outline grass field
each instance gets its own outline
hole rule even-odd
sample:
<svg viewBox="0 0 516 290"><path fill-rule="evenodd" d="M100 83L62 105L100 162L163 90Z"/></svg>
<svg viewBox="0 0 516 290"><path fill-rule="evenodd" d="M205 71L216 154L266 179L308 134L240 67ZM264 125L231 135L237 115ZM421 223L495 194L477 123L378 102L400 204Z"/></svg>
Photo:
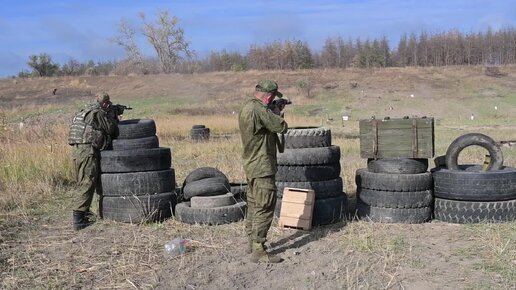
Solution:
<svg viewBox="0 0 516 290"><path fill-rule="evenodd" d="M392 225L355 221L319 228L307 234L271 229L271 248L287 260L280 265L268 266L250 264L243 253L245 242L242 223L214 227L185 225L173 220L158 224L131 225L102 221L78 233L71 232L71 208L73 193L73 182L69 147L66 143L69 122L73 112L89 99L88 94L97 90L107 90L115 102L133 106L124 118L151 118L156 121L160 145L172 148L172 162L179 185L191 170L204 166L218 167L234 182L246 180L240 161L241 146L238 134L237 114L239 107L259 79L272 78L278 81L281 91L295 103L287 109L286 118L290 126L322 125L332 129L333 144L340 146L342 153L341 166L346 192L352 201L356 192L355 171L366 166L366 160L359 157L358 120L371 117L433 116L436 122L435 133L436 156L444 154L451 141L463 134L475 132L487 134L496 140L516 140L516 67L504 67L508 77L492 78L484 75L481 67L282 72L215 73L211 74L0 80L0 288L5 289L241 289L342 289L516 289L516 223L464 225L453 225L436 221L421 225ZM191 240L191 251L180 258L171 259L163 255L162 246L177 235ZM203 124L211 129L212 141L204 143L191 143L189 130L193 124ZM461 154L459 162L481 164L487 151L478 147L469 147ZM516 167L516 147L503 147L505 166ZM308 80L314 87L310 95L296 84ZM349 121L340 121L343 114L351 116ZM58 88L56 97L50 93L53 88ZM352 88L351 81L358 81L358 87Z"/></svg>

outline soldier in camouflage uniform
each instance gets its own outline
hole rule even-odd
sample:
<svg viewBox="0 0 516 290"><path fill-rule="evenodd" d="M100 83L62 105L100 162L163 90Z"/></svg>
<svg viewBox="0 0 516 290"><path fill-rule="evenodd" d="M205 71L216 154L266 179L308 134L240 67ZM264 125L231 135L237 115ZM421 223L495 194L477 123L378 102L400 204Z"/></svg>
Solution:
<svg viewBox="0 0 516 290"><path fill-rule="evenodd" d="M288 126L284 119L279 116L279 112L274 112L268 107L275 97L283 97L279 91L277 83L269 80L261 80L255 88L254 98L247 100L244 104L239 114L239 125L243 148L243 162L248 184L247 201L246 233L249 240L249 250L252 262L279 263L281 259L266 252L265 243L267 234L272 222L276 201L275 175L277 170L277 162L276 149L279 144L279 139L277 133L287 132Z"/></svg>
<svg viewBox="0 0 516 290"><path fill-rule="evenodd" d="M89 218L91 215L90 208L95 190L99 196L99 200L102 201L102 190L100 184L100 150L103 150L111 146L111 141L114 136L117 125L116 119L109 117L105 109L110 106L109 94L104 93L96 94L96 102L88 105L74 116L70 129L69 136L69 143L72 147L72 157L74 164L74 168L78 189L78 193L73 212L73 229L78 230L82 229L92 224ZM99 215L102 215L101 205L99 203Z"/></svg>

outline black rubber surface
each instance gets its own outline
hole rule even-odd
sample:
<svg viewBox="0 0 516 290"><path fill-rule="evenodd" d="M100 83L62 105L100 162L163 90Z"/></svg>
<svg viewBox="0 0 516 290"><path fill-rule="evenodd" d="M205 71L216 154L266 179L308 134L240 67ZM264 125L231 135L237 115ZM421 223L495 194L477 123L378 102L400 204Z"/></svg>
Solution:
<svg viewBox="0 0 516 290"><path fill-rule="evenodd" d="M368 221L378 222L385 223L403 223L414 224L427 222L431 219L432 211L432 207L412 208L392 208L376 207L368 205L362 202L358 201L357 204L357 214L359 218Z"/></svg>
<svg viewBox="0 0 516 290"><path fill-rule="evenodd" d="M337 177L339 178L329 180L321 181L296 182L280 181L276 181L277 191L277 197L282 199L284 188L286 187L308 189L314 190L316 199L333 197L341 195L343 191L343 182L341 177Z"/></svg>
<svg viewBox="0 0 516 290"><path fill-rule="evenodd" d="M367 164L369 172L380 173L408 174L413 174L422 173L426 172L428 168L428 159L420 159L398 158L387 158L385 159L369 159Z"/></svg>
<svg viewBox="0 0 516 290"><path fill-rule="evenodd" d="M122 196L115 197L111 196L105 196L102 200L102 208L103 218L128 223L136 223L161 221L172 216L172 211L176 201L176 194L172 192L169 192L163 193L148 195Z"/></svg>
<svg viewBox="0 0 516 290"><path fill-rule="evenodd" d="M306 148L291 149L287 149L282 153L278 154L278 165L319 165L336 163L340 161L341 154L339 146L330 146L328 147Z"/></svg>
<svg viewBox="0 0 516 290"><path fill-rule="evenodd" d="M438 168L433 171L434 185L434 192L436 197L447 199L470 201L498 201L516 199L516 168L506 167L500 170L482 171L480 166L465 165L458 167L462 170L449 170L445 168Z"/></svg>
<svg viewBox="0 0 516 290"><path fill-rule="evenodd" d="M469 133L461 136L454 140L449 146L447 150L445 159L446 161L446 165L449 170L460 170L458 163L458 158L461 151L466 148L470 146L479 146L485 148L489 152L490 158L490 162L485 170L498 170L502 168L503 164L503 155L501 150L497 143L491 138L483 134L477 133Z"/></svg>
<svg viewBox="0 0 516 290"><path fill-rule="evenodd" d="M238 182L236 183L230 183L231 192L236 200L239 202L241 201L245 201L247 200L247 196L248 184L244 182Z"/></svg>
<svg viewBox="0 0 516 290"><path fill-rule="evenodd" d="M194 125L193 124L192 129L196 129L205 128L205 125Z"/></svg>
<svg viewBox="0 0 516 290"><path fill-rule="evenodd" d="M274 211L274 215L275 217L279 217L280 215L281 208L282 198L277 198L276 201L275 209Z"/></svg>
<svg viewBox="0 0 516 290"><path fill-rule="evenodd" d="M468 223L491 222L503 222L516 220L516 199L503 201L479 202L481 201L460 201L435 198L434 213L436 219L447 222L454 223Z"/></svg>
<svg viewBox="0 0 516 290"><path fill-rule="evenodd" d="M333 164L320 165L300 166L285 166L279 165L278 170L276 176L276 181L304 181L302 182L311 181L320 181L334 179L338 178L340 174L341 170L340 163L335 163Z"/></svg>
<svg viewBox="0 0 516 290"><path fill-rule="evenodd" d="M192 128L191 131L191 136L192 140L199 141L208 140L210 136L210 129L208 128Z"/></svg>
<svg viewBox="0 0 516 290"><path fill-rule="evenodd" d="M374 190L370 189L357 188L357 192L360 199L365 204L376 207L397 208L410 208L431 207L433 204L433 195L431 190L419 191L405 191L403 192Z"/></svg>
<svg viewBox="0 0 516 290"><path fill-rule="evenodd" d="M132 139L114 139L112 143L113 149L114 150L124 150L139 149L154 148L158 148L159 146L159 142L158 138L155 134L154 136Z"/></svg>
<svg viewBox="0 0 516 290"><path fill-rule="evenodd" d="M365 169L358 169L356 173L356 182L357 188L363 188L388 191L424 191L430 189L433 187L432 173L428 172L417 174L399 174L377 173L370 172Z"/></svg>
<svg viewBox="0 0 516 290"><path fill-rule="evenodd" d="M326 147L331 146L331 130L327 128L315 127L293 127L289 128L285 134L285 148L303 148Z"/></svg>
<svg viewBox="0 0 516 290"><path fill-rule="evenodd" d="M227 177L224 173L217 169L212 167L200 167L190 172L186 177L183 183L184 184L190 183L190 182L206 178L215 177L222 177L226 179L227 179Z"/></svg>
<svg viewBox="0 0 516 290"><path fill-rule="evenodd" d="M213 225L226 224L239 221L245 218L246 206L246 202L241 202L233 205L214 208L192 208L189 201L177 204L175 214L176 218L180 221L191 224L202 224Z"/></svg>
<svg viewBox="0 0 516 290"><path fill-rule="evenodd" d="M192 208L210 208L226 206L232 205L236 203L236 200L231 192L222 195L208 196L195 196L190 199L190 204Z"/></svg>
<svg viewBox="0 0 516 290"><path fill-rule="evenodd" d="M230 192L230 186L229 182L226 178L220 177L212 177L190 182L186 184L182 192L183 194L182 199L187 200L195 196L212 196L224 194Z"/></svg>
<svg viewBox="0 0 516 290"><path fill-rule="evenodd" d="M117 139L132 139L139 138L150 137L156 134L156 126L154 120L150 119L132 119L128 120L123 120L118 123L118 134Z"/></svg>
<svg viewBox="0 0 516 290"><path fill-rule="evenodd" d="M164 170L124 173L105 173L101 174L102 187L104 196L113 196L136 195L170 192L174 191L175 187L175 172L173 168Z"/></svg>
<svg viewBox="0 0 516 290"><path fill-rule="evenodd" d="M316 199L315 201L313 213L312 224L316 226L319 225L325 225L335 223L341 221L346 218L347 212L347 196L343 193L340 194L342 195L334 197L321 199Z"/></svg>
<svg viewBox="0 0 516 290"><path fill-rule="evenodd" d="M123 150L117 151L113 150L101 151L101 173L117 173L130 172L149 171L164 170L171 167L171 153L170 148L161 147L159 148L143 149Z"/></svg>

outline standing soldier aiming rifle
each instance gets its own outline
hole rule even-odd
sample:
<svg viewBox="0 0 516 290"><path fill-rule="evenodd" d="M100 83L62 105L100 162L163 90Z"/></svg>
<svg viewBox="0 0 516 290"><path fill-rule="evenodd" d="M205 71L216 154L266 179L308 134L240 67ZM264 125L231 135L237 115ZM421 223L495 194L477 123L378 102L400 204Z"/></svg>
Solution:
<svg viewBox="0 0 516 290"><path fill-rule="evenodd" d="M106 93L100 93L95 96L96 101L85 108L76 113L70 126L69 137L68 141L72 148L72 157L74 165L74 171L78 188L73 211L73 230L80 230L92 224L90 218L92 214L90 208L95 190L99 196L99 216L102 217L102 190L100 182L100 151L107 149L111 146L111 142L114 137L118 122L117 117L107 111L111 104L109 95Z"/></svg>
<svg viewBox="0 0 516 290"><path fill-rule="evenodd" d="M285 133L289 127L281 116L285 104L289 101L272 103L275 97L280 99L284 96L279 92L277 83L269 80L262 80L255 87L254 97L245 102L239 114L239 126L243 148L243 165L246 175L248 184L247 203L248 207L245 226L249 244L248 252L251 253L251 261L257 263L261 262L270 263L281 263L281 258L267 253L265 245L267 234L272 222L276 201L276 194L275 175L277 171L277 163L276 148L283 148L279 143L278 133Z"/></svg>

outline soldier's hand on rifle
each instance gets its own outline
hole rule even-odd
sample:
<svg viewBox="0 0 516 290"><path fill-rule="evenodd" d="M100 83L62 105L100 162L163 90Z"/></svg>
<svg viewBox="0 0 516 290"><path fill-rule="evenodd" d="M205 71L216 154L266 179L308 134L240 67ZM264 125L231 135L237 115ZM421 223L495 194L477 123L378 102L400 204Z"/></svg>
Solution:
<svg viewBox="0 0 516 290"><path fill-rule="evenodd" d="M282 110L278 107L280 106L275 105L277 106L273 106L271 109L271 111L275 114L280 116L282 112L281 112Z"/></svg>
<svg viewBox="0 0 516 290"><path fill-rule="evenodd" d="M276 105L279 110L279 111L278 115L282 117L283 119L284 115L284 110L286 106L287 105L293 103L287 98L284 97L277 100Z"/></svg>

